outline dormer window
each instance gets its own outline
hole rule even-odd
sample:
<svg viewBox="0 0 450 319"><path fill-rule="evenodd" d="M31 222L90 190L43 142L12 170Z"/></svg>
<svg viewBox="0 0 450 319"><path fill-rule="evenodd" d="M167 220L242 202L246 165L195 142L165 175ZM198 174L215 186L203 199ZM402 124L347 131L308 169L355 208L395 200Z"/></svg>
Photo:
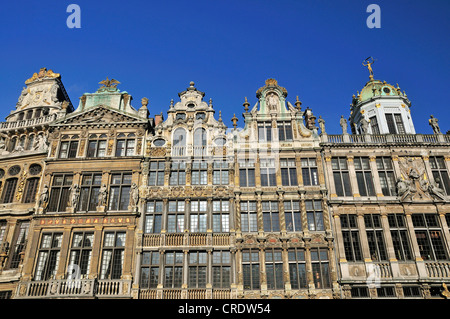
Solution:
<svg viewBox="0 0 450 319"><path fill-rule="evenodd" d="M204 113L197 113L196 116L196 120L204 120L206 118L206 114Z"/></svg>
<svg viewBox="0 0 450 319"><path fill-rule="evenodd" d="M176 116L176 120L185 120L186 118L186 114L182 113L177 113Z"/></svg>
<svg viewBox="0 0 450 319"><path fill-rule="evenodd" d="M190 108L194 108L195 106L195 104L194 103L191 103L187 104L187 107Z"/></svg>

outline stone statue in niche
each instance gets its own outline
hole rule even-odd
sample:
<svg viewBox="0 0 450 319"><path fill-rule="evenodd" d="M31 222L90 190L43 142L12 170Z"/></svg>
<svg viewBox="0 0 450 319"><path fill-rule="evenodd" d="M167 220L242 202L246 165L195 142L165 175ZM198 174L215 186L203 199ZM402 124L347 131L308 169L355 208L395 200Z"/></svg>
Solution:
<svg viewBox="0 0 450 319"><path fill-rule="evenodd" d="M405 201L408 197L410 201L417 200L431 200L434 196L442 199L443 191L436 185L431 184L425 174L425 166L421 158L407 157L399 157L399 166L401 173L401 178L397 182L397 193L400 200Z"/></svg>
<svg viewBox="0 0 450 319"><path fill-rule="evenodd" d="M79 200L80 194L80 189L78 185L79 184L75 184L71 187L70 188L71 192L70 197L71 206L75 212L78 207Z"/></svg>
<svg viewBox="0 0 450 319"><path fill-rule="evenodd" d="M46 183L43 187L43 190L41 194L38 202L38 206L44 209L46 208L48 202L49 196L49 189Z"/></svg>
<svg viewBox="0 0 450 319"><path fill-rule="evenodd" d="M271 92L271 93L267 95L267 104L269 111L275 111L278 109L278 105L279 101L278 95L273 92Z"/></svg>
<svg viewBox="0 0 450 319"><path fill-rule="evenodd" d="M33 145L33 150L44 151L45 151L48 149L47 140L46 136L42 134L39 134L36 139Z"/></svg>
<svg viewBox="0 0 450 319"><path fill-rule="evenodd" d="M135 184L137 183L133 183L130 190L130 206L135 207L137 207L139 200L139 190L137 185Z"/></svg>
<svg viewBox="0 0 450 319"><path fill-rule="evenodd" d="M99 190L98 199L98 206L105 206L107 201L107 188L105 184L102 184L102 185Z"/></svg>

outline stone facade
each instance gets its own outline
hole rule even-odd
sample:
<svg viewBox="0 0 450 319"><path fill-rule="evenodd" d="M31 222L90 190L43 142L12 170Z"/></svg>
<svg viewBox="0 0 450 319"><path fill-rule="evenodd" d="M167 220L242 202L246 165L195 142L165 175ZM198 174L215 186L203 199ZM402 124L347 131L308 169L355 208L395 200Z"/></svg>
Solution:
<svg viewBox="0 0 450 319"><path fill-rule="evenodd" d="M16 108L0 126L2 154L0 176L0 292L4 298L76 298L193 299L266 298L317 299L364 298L442 298L445 294L449 268L449 183L448 178L450 137L437 131L432 135L415 134L406 95L383 82L371 79L354 101L350 122L353 134L347 133L347 120L342 117L343 135L327 135L323 118L317 119L310 108L302 109L299 98L292 105L287 99L288 91L271 78L256 93L257 101L252 108L245 97L242 129L237 126L238 119L234 114L231 129L223 123L220 110L217 117L211 98L207 103L193 82L171 102L165 119L162 114L149 117L148 98L141 98L139 109L132 106L132 95L118 89L119 81L106 79L95 93L84 93L75 109L66 94L59 75L44 68L27 81ZM382 110L403 105L407 113L392 113L396 128L410 120L401 134L382 131L379 135L367 129L366 116L373 111L381 128L386 128ZM398 93L386 97L385 86Z"/></svg>

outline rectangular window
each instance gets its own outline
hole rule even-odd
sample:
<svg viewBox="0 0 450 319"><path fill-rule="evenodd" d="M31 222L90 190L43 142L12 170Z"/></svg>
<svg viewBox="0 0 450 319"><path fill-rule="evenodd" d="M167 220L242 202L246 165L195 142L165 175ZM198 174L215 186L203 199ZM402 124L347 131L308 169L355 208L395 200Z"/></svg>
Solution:
<svg viewBox="0 0 450 319"><path fill-rule="evenodd" d="M385 114L386 121L388 128L389 133L392 134L397 134L397 131L395 126L394 117L393 119L393 114Z"/></svg>
<svg viewBox="0 0 450 319"><path fill-rule="evenodd" d="M186 166L185 162L172 162L169 183L171 185L185 185L186 183L186 174L185 169L186 171Z"/></svg>
<svg viewBox="0 0 450 319"><path fill-rule="evenodd" d="M118 173L113 173L111 176L110 192L109 201L109 210L114 211L124 211L128 209L129 202L130 198L131 182L132 174L127 172L122 172Z"/></svg>
<svg viewBox="0 0 450 319"><path fill-rule="evenodd" d="M394 287L390 286L385 286L377 288L377 294L378 298L392 298L396 297Z"/></svg>
<svg viewBox="0 0 450 319"><path fill-rule="evenodd" d="M422 295L418 286L403 286L403 293L405 297L410 298L418 297L422 297Z"/></svg>
<svg viewBox="0 0 450 319"><path fill-rule="evenodd" d="M362 255L360 242L359 233L357 222L357 216L353 214L340 214L341 227L343 238L344 249L347 262L348 261L362 261Z"/></svg>
<svg viewBox="0 0 450 319"><path fill-rule="evenodd" d="M276 186L276 174L275 163L274 159L264 159L260 161L261 186Z"/></svg>
<svg viewBox="0 0 450 319"><path fill-rule="evenodd" d="M262 122L258 123L258 137L260 142L268 142L272 141L272 126L271 122Z"/></svg>
<svg viewBox="0 0 450 319"><path fill-rule="evenodd" d="M318 289L331 288L331 281L329 269L328 253L326 249L313 248L310 252L311 256L311 263L314 283L317 290Z"/></svg>
<svg viewBox="0 0 450 319"><path fill-rule="evenodd" d="M117 139L116 146L116 152L115 156L117 157L122 156L131 156L135 155L135 138L129 139L119 138L121 139ZM129 136L131 135L135 135L133 134L129 134ZM124 136L124 134L121 135Z"/></svg>
<svg viewBox="0 0 450 319"><path fill-rule="evenodd" d="M362 196L375 196L375 190L373 184L373 180L368 157L354 157L354 163L359 193Z"/></svg>
<svg viewBox="0 0 450 319"><path fill-rule="evenodd" d="M200 162L196 161L192 163L192 185L206 185L207 183L207 162Z"/></svg>
<svg viewBox="0 0 450 319"><path fill-rule="evenodd" d="M191 202L190 219L190 232L206 232L207 228L207 201L205 200L192 200Z"/></svg>
<svg viewBox="0 0 450 319"><path fill-rule="evenodd" d="M369 248L371 259L374 261L385 261L388 259L387 256L386 247L384 241L383 231L381 223L381 216L378 214L364 214L364 219Z"/></svg>
<svg viewBox="0 0 450 319"><path fill-rule="evenodd" d="M265 254L265 261L267 284L267 289L284 289L283 274L283 268L282 251L279 249L266 249Z"/></svg>
<svg viewBox="0 0 450 319"><path fill-rule="evenodd" d="M102 140L89 140L88 144L87 157L104 157L106 154L106 147L107 143L106 139Z"/></svg>
<svg viewBox="0 0 450 319"><path fill-rule="evenodd" d="M140 284L140 288L157 288L159 277L159 269L160 255L159 251L153 251L151 252L143 252L142 257L141 265Z"/></svg>
<svg viewBox="0 0 450 319"><path fill-rule="evenodd" d="M96 211L96 207L98 203L99 190L100 190L102 175L101 173L84 173L82 176L79 204L79 211Z"/></svg>
<svg viewBox="0 0 450 319"><path fill-rule="evenodd" d="M258 230L257 223L256 202L241 201L240 203L241 223L241 231L244 232L257 232Z"/></svg>
<svg viewBox="0 0 450 319"><path fill-rule="evenodd" d="M188 276L189 288L206 288L207 268L207 253L203 251L189 251L189 269Z"/></svg>
<svg viewBox="0 0 450 319"><path fill-rule="evenodd" d="M32 203L36 202L36 196L37 190L39 183L39 178L31 178L27 180L25 190L25 195L23 201L25 203Z"/></svg>
<svg viewBox="0 0 450 319"><path fill-rule="evenodd" d="M225 161L215 161L213 165L213 184L216 185L228 185L229 183L229 178L228 163Z"/></svg>
<svg viewBox="0 0 450 319"><path fill-rule="evenodd" d="M229 232L230 230L230 214L229 201L227 200L214 200L213 203L213 232L223 233L224 232Z"/></svg>
<svg viewBox="0 0 450 319"><path fill-rule="evenodd" d="M161 231L162 224L163 202L161 201L148 201L146 205L146 213L145 218L144 233L160 233Z"/></svg>
<svg viewBox="0 0 450 319"><path fill-rule="evenodd" d="M280 159L281 172L282 184L284 186L298 186L297 175L295 159Z"/></svg>
<svg viewBox="0 0 450 319"><path fill-rule="evenodd" d="M302 227L301 216L300 206L298 201L284 201L284 208L286 227L286 231L291 232L297 232L302 231Z"/></svg>
<svg viewBox="0 0 450 319"><path fill-rule="evenodd" d="M390 157L377 157L376 160L377 169L380 181L382 192L384 196L397 196L396 187L396 181L392 161Z"/></svg>
<svg viewBox="0 0 450 319"><path fill-rule="evenodd" d="M351 186L350 181L348 168L347 163L347 159L344 157L336 157L331 160L336 193L339 196L352 196Z"/></svg>
<svg viewBox="0 0 450 319"><path fill-rule="evenodd" d="M12 203L14 199L14 196L17 184L18 179L16 178L11 178L6 180L3 192L3 196L2 203Z"/></svg>
<svg viewBox="0 0 450 319"><path fill-rule="evenodd" d="M184 221L185 207L185 203L184 199L179 201L169 201L168 203L167 226L167 231L171 233L183 233L184 231Z"/></svg>
<svg viewBox="0 0 450 319"><path fill-rule="evenodd" d="M243 278L243 282L244 290L249 290L260 289L260 271L259 258L259 254L258 250L252 249L246 249L242 251L242 258Z"/></svg>
<svg viewBox="0 0 450 319"><path fill-rule="evenodd" d="M225 250L221 251L214 250L212 253L212 284L213 288L229 288L231 280L231 256L230 252Z"/></svg>
<svg viewBox="0 0 450 319"><path fill-rule="evenodd" d="M94 238L94 234L89 232L78 232L73 234L72 243L70 253L69 267L78 267L81 278L88 278L85 276L89 275L92 250Z"/></svg>
<svg viewBox="0 0 450 319"><path fill-rule="evenodd" d="M24 251L28 236L29 222L21 222L16 229L14 236L13 244L10 248L10 258L9 268L14 269L19 267L21 260L21 256ZM1 237L0 240L1 243Z"/></svg>
<svg viewBox="0 0 450 319"><path fill-rule="evenodd" d="M239 165L239 171L240 187L254 187L255 185L255 162L252 160L240 160Z"/></svg>
<svg viewBox="0 0 450 319"><path fill-rule="evenodd" d="M122 275L124 256L126 233L124 232L106 232L104 238L102 253L102 261L101 266L100 279L120 279Z"/></svg>
<svg viewBox="0 0 450 319"><path fill-rule="evenodd" d="M164 184L165 163L164 161L151 161L149 166L150 166L148 181L148 186L163 186Z"/></svg>
<svg viewBox="0 0 450 319"><path fill-rule="evenodd" d="M278 206L278 202L274 201L263 201L262 203L263 223L264 231L267 232L280 232L279 211Z"/></svg>
<svg viewBox="0 0 450 319"><path fill-rule="evenodd" d="M369 298L369 292L367 287L351 287L351 297L354 298Z"/></svg>
<svg viewBox="0 0 450 319"><path fill-rule="evenodd" d="M440 157L430 157L429 160L432 171L432 174L435 182L439 187L439 188L443 189L446 194L450 196L450 181L447 169L446 170L445 160L443 156L438 156Z"/></svg>
<svg viewBox="0 0 450 319"><path fill-rule="evenodd" d="M322 202L319 200L306 200L305 202L307 217L308 225L308 229L311 231L323 231L324 229L323 216L322 206Z"/></svg>
<svg viewBox="0 0 450 319"><path fill-rule="evenodd" d="M388 220L396 258L398 260L404 261L405 260L412 260L413 258L411 250L411 246L409 238L408 231L406 225L405 216L398 214L388 214Z"/></svg>
<svg viewBox="0 0 450 319"><path fill-rule="evenodd" d="M374 116L369 118L369 122L372 130L372 134L380 134L379 126L377 118L377 116Z"/></svg>
<svg viewBox="0 0 450 319"><path fill-rule="evenodd" d="M304 250L296 248L290 248L288 251L289 270L291 287L293 289L298 289L307 288L307 280L306 269L305 254Z"/></svg>
<svg viewBox="0 0 450 319"><path fill-rule="evenodd" d="M292 141L292 127L290 122L279 122L277 123L278 131L278 135L279 141Z"/></svg>
<svg viewBox="0 0 450 319"><path fill-rule="evenodd" d="M34 279L37 281L43 280L44 281L51 279L55 279L59 262L60 252L63 234L61 233L44 233L41 238L40 248L39 248L36 267L35 275Z"/></svg>
<svg viewBox="0 0 450 319"><path fill-rule="evenodd" d="M406 133L401 114L394 114L394 117L397 129L398 134L404 134Z"/></svg>
<svg viewBox="0 0 450 319"><path fill-rule="evenodd" d="M72 174L57 174L59 175L54 175L52 184L51 189L48 207L48 212L65 212L68 203L70 192L70 188L72 184L73 176Z"/></svg>
<svg viewBox="0 0 450 319"><path fill-rule="evenodd" d="M166 252L165 256L164 279L164 288L181 288L183 280L183 252Z"/></svg>
<svg viewBox="0 0 450 319"><path fill-rule="evenodd" d="M421 256L425 260L447 260L448 258L441 227L438 220L438 216L434 214L412 214L412 220L414 227L418 245Z"/></svg>
<svg viewBox="0 0 450 319"><path fill-rule="evenodd" d="M75 158L77 153L78 145L78 141L62 141L60 145L59 156L57 157L62 158Z"/></svg>
<svg viewBox="0 0 450 319"><path fill-rule="evenodd" d="M318 177L318 173L316 159L314 158L302 158L301 160L302 170L303 184L306 186L310 186L319 185Z"/></svg>

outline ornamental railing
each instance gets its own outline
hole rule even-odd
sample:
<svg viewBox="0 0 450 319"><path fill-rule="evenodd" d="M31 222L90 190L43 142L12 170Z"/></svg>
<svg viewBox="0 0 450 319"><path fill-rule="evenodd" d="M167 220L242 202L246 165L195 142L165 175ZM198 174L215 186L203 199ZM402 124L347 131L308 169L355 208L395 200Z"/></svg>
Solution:
<svg viewBox="0 0 450 319"><path fill-rule="evenodd" d="M344 144L399 144L420 143L433 144L446 143L450 143L450 135L438 134L366 134L362 135L354 134L353 135L349 134L334 135L322 134L321 137L321 143Z"/></svg>
<svg viewBox="0 0 450 319"><path fill-rule="evenodd" d="M16 129L19 128L30 127L55 121L57 117L57 113L53 113L48 115L36 118L7 122L0 122L0 130Z"/></svg>

